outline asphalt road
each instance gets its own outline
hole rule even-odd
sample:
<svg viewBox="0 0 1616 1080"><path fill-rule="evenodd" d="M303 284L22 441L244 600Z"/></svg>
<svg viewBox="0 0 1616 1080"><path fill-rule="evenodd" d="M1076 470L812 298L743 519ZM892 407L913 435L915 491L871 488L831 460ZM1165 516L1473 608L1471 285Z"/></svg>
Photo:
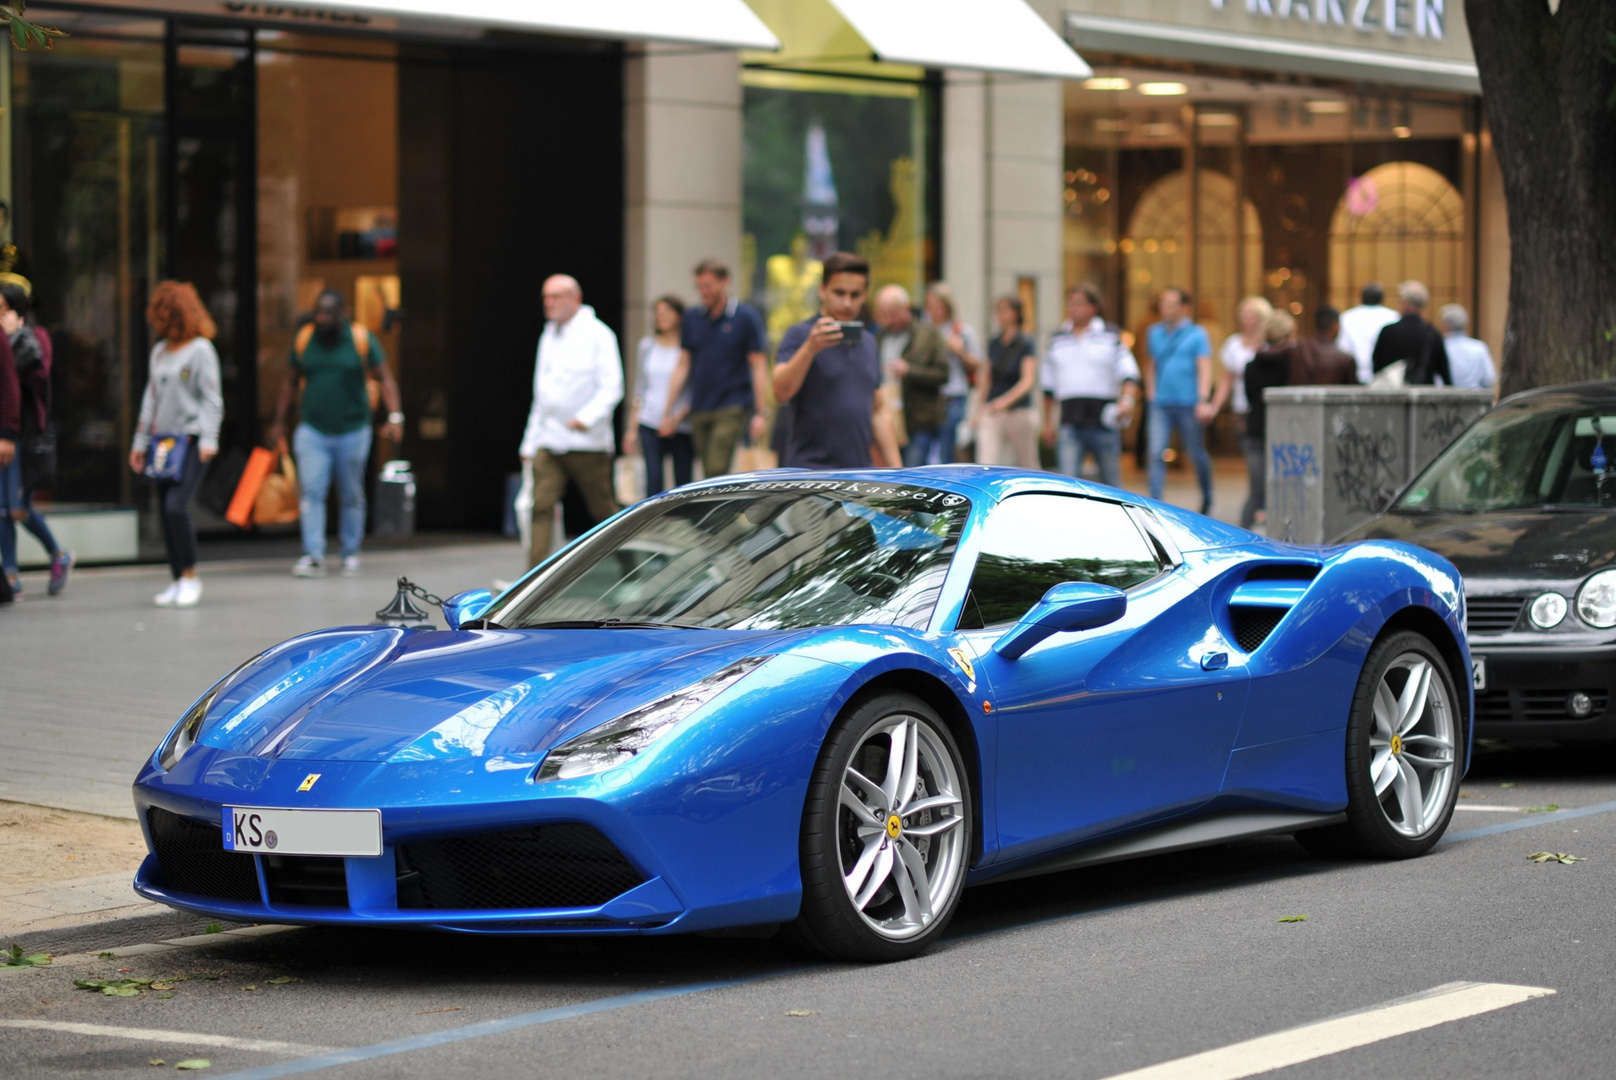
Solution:
<svg viewBox="0 0 1616 1080"><path fill-rule="evenodd" d="M681 938L539 940L299 929L254 937L214 936L154 955L76 959L0 976L0 1072L21 1078L160 1076L147 1060L210 1059L213 1078L306 1075L337 1078L540 1077L1108 1077L1375 1006L1460 981L1552 989L1549 995L1395 1037L1373 1030L1365 1044L1286 1068L1284 1077L1608 1078L1616 1052L1616 905L1616 754L1601 750L1483 753L1465 784L1463 805L1519 808L1457 813L1450 839L1425 858L1400 864L1319 862L1288 839L1260 840L971 890L946 940L918 960L887 966L831 965L797 956L776 940ZM126 999L73 988L72 979L155 978L166 987ZM1585 862L1536 864L1527 855L1542 850L1580 855Z"/></svg>

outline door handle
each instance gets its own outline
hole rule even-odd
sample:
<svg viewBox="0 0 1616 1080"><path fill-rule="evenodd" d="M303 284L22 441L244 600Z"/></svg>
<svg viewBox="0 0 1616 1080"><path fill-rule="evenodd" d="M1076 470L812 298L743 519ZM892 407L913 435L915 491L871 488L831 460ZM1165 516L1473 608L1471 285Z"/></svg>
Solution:
<svg viewBox="0 0 1616 1080"><path fill-rule="evenodd" d="M1228 653L1220 651L1204 653L1200 661L1201 668L1206 671L1213 671L1228 668Z"/></svg>

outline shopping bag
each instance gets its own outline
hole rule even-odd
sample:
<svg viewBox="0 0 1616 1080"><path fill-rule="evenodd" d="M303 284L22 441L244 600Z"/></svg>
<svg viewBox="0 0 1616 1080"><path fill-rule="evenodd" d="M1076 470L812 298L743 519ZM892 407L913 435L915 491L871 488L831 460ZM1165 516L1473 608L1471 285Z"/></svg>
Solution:
<svg viewBox="0 0 1616 1080"><path fill-rule="evenodd" d="M616 500L620 506L631 506L644 499L647 486L646 466L643 456L637 454L618 456L613 463L613 489Z"/></svg>
<svg viewBox="0 0 1616 1080"><path fill-rule="evenodd" d="M257 525L274 525L296 523L299 518L299 490L296 469L290 454L283 451L279 455L278 467L265 476L254 504L253 519Z"/></svg>
<svg viewBox="0 0 1616 1080"><path fill-rule="evenodd" d="M736 472L753 472L778 468L778 457L772 449L765 445L751 445L743 444L736 449Z"/></svg>
<svg viewBox="0 0 1616 1080"><path fill-rule="evenodd" d="M277 452L256 446L251 452L225 513L226 520L244 529L250 527L253 521L254 508L261 487L266 477L275 466Z"/></svg>
<svg viewBox="0 0 1616 1080"><path fill-rule="evenodd" d="M215 513L222 515L227 512L246 469L248 456L239 446L221 450L208 464L196 498L199 503Z"/></svg>

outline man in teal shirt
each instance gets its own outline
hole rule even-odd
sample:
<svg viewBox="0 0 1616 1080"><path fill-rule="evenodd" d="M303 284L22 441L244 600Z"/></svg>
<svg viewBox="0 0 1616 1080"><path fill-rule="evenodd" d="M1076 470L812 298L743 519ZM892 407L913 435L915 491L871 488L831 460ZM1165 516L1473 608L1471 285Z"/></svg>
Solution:
<svg viewBox="0 0 1616 1080"><path fill-rule="evenodd" d="M299 330L289 360L288 377L281 390L271 437L277 446L284 442L286 422L301 385L301 420L292 439L300 479L300 521L304 553L293 566L294 576L319 577L325 574L327 496L335 473L340 506L339 527L343 574L350 577L360 572L359 551L366 523L365 470L371 443L371 404L366 380L376 379L389 414L381 435L396 444L402 440L404 419L398 388L390 372L381 345L361 324L346 321L343 296L330 288L320 294L312 323Z"/></svg>
<svg viewBox="0 0 1616 1080"><path fill-rule="evenodd" d="M1143 372L1146 398L1149 403L1149 486L1152 499L1162 498L1166 467L1164 456L1173 430L1178 430L1184 450L1193 461L1202 494L1201 513L1210 513L1212 502L1212 469L1204 438L1204 426L1216 416L1216 406L1211 403L1213 375L1210 340L1205 330L1191 319L1191 296L1180 288L1170 287L1161 293L1157 306L1163 320L1151 327L1146 338L1151 362Z"/></svg>

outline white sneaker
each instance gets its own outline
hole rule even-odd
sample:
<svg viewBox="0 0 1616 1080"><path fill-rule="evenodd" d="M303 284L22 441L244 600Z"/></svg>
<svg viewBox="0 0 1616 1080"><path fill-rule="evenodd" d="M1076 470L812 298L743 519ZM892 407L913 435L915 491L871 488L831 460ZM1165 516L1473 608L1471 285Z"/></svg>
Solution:
<svg viewBox="0 0 1616 1080"><path fill-rule="evenodd" d="M341 572L344 577L358 577L361 572L360 557L356 554L342 556L341 567Z"/></svg>
<svg viewBox="0 0 1616 1080"><path fill-rule="evenodd" d="M202 584L198 578L181 578L177 583L177 591L172 605L177 608L188 608L197 606L203 591Z"/></svg>
<svg viewBox="0 0 1616 1080"><path fill-rule="evenodd" d="M312 555L305 554L297 560L292 569L293 576L305 578L312 578L325 577L326 569L322 560Z"/></svg>
<svg viewBox="0 0 1616 1080"><path fill-rule="evenodd" d="M154 605L162 607L173 607L180 588L180 579L176 579L162 592L154 598Z"/></svg>

